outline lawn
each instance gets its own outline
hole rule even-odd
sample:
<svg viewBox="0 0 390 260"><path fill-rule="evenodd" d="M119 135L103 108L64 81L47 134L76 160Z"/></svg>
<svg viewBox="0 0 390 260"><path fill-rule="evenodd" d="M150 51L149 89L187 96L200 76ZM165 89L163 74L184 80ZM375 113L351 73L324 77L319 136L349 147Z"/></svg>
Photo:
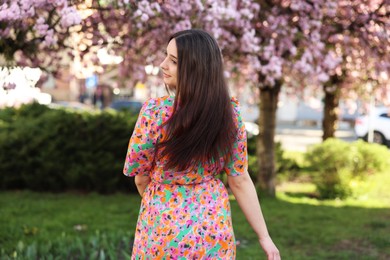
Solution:
<svg viewBox="0 0 390 260"><path fill-rule="evenodd" d="M139 207L140 199L137 194L116 194L108 195L73 193L37 193L25 191L0 192L0 259L64 259L128 259ZM388 189L390 182L387 173L369 179L364 187L364 193L355 198L344 201L320 201L305 195L312 193L313 187L306 183L285 183L278 188L277 199L261 199L262 206L270 232L284 259L390 259L390 196ZM231 200L236 238L239 242L236 259L266 259L257 242L255 235L247 223L236 202Z"/></svg>

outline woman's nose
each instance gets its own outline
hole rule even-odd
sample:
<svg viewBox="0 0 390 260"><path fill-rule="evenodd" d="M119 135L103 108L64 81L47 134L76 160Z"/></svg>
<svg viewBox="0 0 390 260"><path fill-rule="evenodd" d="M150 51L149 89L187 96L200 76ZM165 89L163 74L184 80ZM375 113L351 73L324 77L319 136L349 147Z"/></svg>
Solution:
<svg viewBox="0 0 390 260"><path fill-rule="evenodd" d="M160 68L163 70L167 69L166 68L166 60L165 58L161 64L160 63Z"/></svg>

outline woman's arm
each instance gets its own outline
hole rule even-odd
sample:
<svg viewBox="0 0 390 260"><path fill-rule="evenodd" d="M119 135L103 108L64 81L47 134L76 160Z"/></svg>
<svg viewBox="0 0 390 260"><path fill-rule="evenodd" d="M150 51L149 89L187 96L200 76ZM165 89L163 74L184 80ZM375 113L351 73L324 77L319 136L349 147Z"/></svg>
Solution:
<svg viewBox="0 0 390 260"><path fill-rule="evenodd" d="M149 176L136 175L135 178L135 183L138 191L142 198L147 185L149 184L151 180Z"/></svg>
<svg viewBox="0 0 390 260"><path fill-rule="evenodd" d="M268 259L280 259L280 255L278 250L270 237L268 231L261 209L260 205L254 185L247 171L243 175L237 176L228 176L228 183L239 205L247 219L249 223L257 235L260 243L263 249L267 255Z"/></svg>

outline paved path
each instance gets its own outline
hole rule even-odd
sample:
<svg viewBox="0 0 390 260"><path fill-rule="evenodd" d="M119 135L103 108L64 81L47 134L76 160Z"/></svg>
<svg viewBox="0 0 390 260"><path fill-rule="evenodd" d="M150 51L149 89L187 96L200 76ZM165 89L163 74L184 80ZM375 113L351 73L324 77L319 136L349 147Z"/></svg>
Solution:
<svg viewBox="0 0 390 260"><path fill-rule="evenodd" d="M306 151L309 146L323 142L322 141L322 130L320 127L312 126L299 126L291 124L282 124L280 123L277 125L275 141L279 141L282 143L282 147L286 150L297 151ZM336 131L336 137L341 139L345 141L351 142L357 140L356 136L353 129L345 125Z"/></svg>

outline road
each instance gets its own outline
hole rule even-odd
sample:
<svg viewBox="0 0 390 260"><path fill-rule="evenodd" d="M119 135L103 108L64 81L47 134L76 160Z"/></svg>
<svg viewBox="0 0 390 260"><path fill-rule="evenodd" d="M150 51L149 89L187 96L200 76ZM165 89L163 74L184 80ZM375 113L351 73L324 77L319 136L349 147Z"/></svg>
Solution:
<svg viewBox="0 0 390 260"><path fill-rule="evenodd" d="M280 141L284 150L296 151L300 151L305 152L309 146L323 142L322 141L322 129L317 126L299 126L292 124L283 123L278 123L276 130L276 134L275 141ZM354 130L347 125L342 125L336 132L336 137L348 142L351 142L357 140Z"/></svg>

